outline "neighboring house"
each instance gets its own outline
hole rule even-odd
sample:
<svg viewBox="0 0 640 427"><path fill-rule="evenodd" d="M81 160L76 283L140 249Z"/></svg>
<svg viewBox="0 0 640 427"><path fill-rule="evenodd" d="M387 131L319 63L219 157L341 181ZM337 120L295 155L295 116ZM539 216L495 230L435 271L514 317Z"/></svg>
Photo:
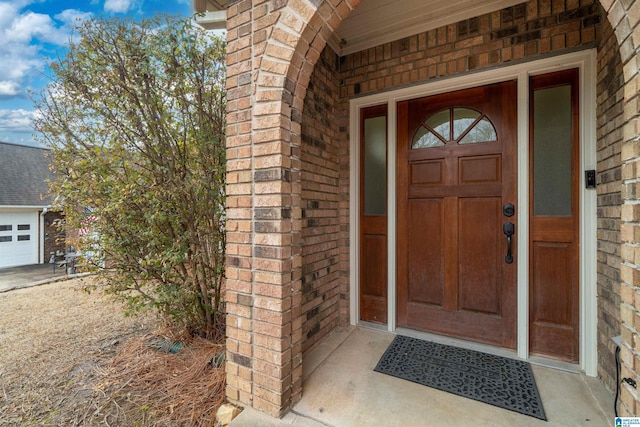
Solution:
<svg viewBox="0 0 640 427"><path fill-rule="evenodd" d="M42 263L48 262L52 254L65 251L64 234L59 232L56 223L63 216L59 213L51 211L51 201L48 197L48 180L53 176L48 166L51 160L49 150L0 142L0 181L2 188L0 192L0 268Z"/></svg>
<svg viewBox="0 0 640 427"><path fill-rule="evenodd" d="M613 391L616 385L615 347L620 344L623 376L639 379L640 351L637 342L640 325L640 129L640 2L605 0L459 0L232 0L195 2L196 9L226 10L228 111L227 118L227 397L233 402L281 417L302 395L303 354L340 324L365 325L388 330L438 334L509 350L517 357L565 367L598 377ZM625 382L622 392L621 415L640 415L640 396Z"/></svg>

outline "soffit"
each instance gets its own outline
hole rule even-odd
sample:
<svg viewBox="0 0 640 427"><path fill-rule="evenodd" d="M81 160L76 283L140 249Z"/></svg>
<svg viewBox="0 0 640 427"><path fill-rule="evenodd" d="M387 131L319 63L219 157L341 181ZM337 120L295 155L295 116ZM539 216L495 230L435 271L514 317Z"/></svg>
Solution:
<svg viewBox="0 0 640 427"><path fill-rule="evenodd" d="M360 4L342 23L329 42L330 46L340 55L356 52L422 32L440 27L504 8L523 3L523 0L363 0Z"/></svg>
<svg viewBox="0 0 640 427"><path fill-rule="evenodd" d="M416 34L504 8L523 3L523 0L363 0L360 4L342 23L329 40L329 44L336 53L343 55L356 52ZM226 10L229 0L193 0L194 10L205 14L196 18L196 22L208 29L226 29Z"/></svg>
<svg viewBox="0 0 640 427"><path fill-rule="evenodd" d="M226 18L227 0L193 0L193 6L194 12L201 14L201 15L195 17L195 21L204 28L210 30L215 30L226 29Z"/></svg>
<svg viewBox="0 0 640 427"><path fill-rule="evenodd" d="M193 1L195 12L205 12L226 11L227 5L227 0L195 0Z"/></svg>

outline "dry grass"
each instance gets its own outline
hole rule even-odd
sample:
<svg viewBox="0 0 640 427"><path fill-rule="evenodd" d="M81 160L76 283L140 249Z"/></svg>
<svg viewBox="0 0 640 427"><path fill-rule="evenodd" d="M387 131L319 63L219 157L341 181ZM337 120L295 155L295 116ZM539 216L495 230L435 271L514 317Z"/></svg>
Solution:
<svg viewBox="0 0 640 427"><path fill-rule="evenodd" d="M211 425L215 411L223 395L223 368L213 368L208 362L222 349L211 342L199 339L191 340L186 348L176 355L149 349L148 341L159 322L149 317L127 318L120 305L107 299L98 292L88 294L81 290L85 284L77 279L68 281L7 292L0 295L0 425L14 426L35 425L71 426L78 425L134 426Z"/></svg>

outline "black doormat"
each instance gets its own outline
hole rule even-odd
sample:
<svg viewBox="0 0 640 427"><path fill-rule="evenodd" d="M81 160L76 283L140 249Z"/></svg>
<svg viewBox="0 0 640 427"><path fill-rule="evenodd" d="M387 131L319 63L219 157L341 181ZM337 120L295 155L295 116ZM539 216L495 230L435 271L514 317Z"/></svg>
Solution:
<svg viewBox="0 0 640 427"><path fill-rule="evenodd" d="M530 364L522 361L435 343L404 336L397 335L376 366L375 371L455 394L547 421Z"/></svg>

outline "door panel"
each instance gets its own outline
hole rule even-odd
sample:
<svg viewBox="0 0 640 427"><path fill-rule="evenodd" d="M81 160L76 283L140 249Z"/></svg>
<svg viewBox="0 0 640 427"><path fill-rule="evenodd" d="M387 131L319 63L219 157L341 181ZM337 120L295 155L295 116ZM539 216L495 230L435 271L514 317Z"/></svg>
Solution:
<svg viewBox="0 0 640 427"><path fill-rule="evenodd" d="M463 158L459 160L459 166L460 174L459 181L461 184L484 183L501 183L501 155L491 155L490 156Z"/></svg>
<svg viewBox="0 0 640 427"><path fill-rule="evenodd" d="M444 229L443 225L444 205L442 200L435 199L427 200L413 200L409 202L409 227L412 231L412 237L408 239L409 248L409 264L415 266L409 273L408 284L409 300L440 307L444 304Z"/></svg>
<svg viewBox="0 0 640 427"><path fill-rule="evenodd" d="M366 314L367 318L371 320L382 319L386 318L387 273L387 262L386 258L387 242L386 236L381 235L363 234L361 251L362 257L366 262L362 263L367 267L362 269L361 288L361 312Z"/></svg>
<svg viewBox="0 0 640 427"><path fill-rule="evenodd" d="M551 286L560 283L570 283L574 280L573 276L573 245L569 243L550 242L533 242L533 267L536 273L532 275L534 280L531 284L532 290L531 312L532 321L536 324L546 323L550 326L554 325L564 328L572 327L571 305L572 297L569 286Z"/></svg>
<svg viewBox="0 0 640 427"><path fill-rule="evenodd" d="M530 207L530 266L529 279L530 353L573 362L579 361L579 257L579 170L579 149L578 70L574 69L531 77L530 112Z"/></svg>
<svg viewBox="0 0 640 427"><path fill-rule="evenodd" d="M412 163L410 166L411 173L410 174L411 184L419 184L428 185L443 184L444 173L445 167L443 159L429 161Z"/></svg>
<svg viewBox="0 0 640 427"><path fill-rule="evenodd" d="M502 232L502 204L516 201L516 85L513 81L402 102L398 106L398 325L513 348L516 340L515 280L516 272L515 263L505 264L506 240ZM517 225L517 214L509 220Z"/></svg>
<svg viewBox="0 0 640 427"><path fill-rule="evenodd" d="M459 233L461 240L459 246L459 275L459 309L465 311L499 315L501 312L499 291L500 287L499 278L501 250L502 237L495 231L500 229L502 217L501 212L501 200L497 198L472 198L470 199L461 199L459 210L460 214ZM464 236L474 236L468 239Z"/></svg>

